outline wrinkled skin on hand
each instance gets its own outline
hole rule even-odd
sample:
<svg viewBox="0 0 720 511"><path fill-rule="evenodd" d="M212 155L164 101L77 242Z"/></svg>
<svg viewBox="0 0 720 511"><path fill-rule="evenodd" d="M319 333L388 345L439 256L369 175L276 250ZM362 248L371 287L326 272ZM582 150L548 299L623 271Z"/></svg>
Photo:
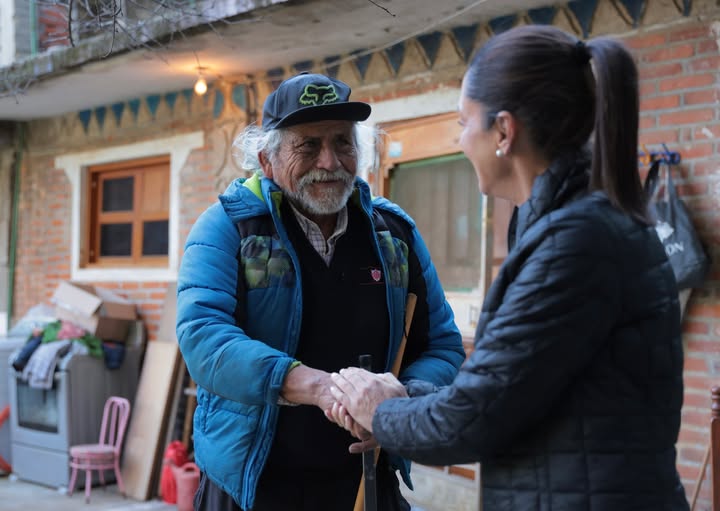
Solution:
<svg viewBox="0 0 720 511"><path fill-rule="evenodd" d="M332 385L329 389L337 403L330 410L326 412L326 416L346 429L362 441L351 446L351 452L361 452L370 448L370 439L376 447L375 439L361 436L372 433L372 419L378 405L386 399L398 397L408 397L405 387L390 373L377 374L358 368L351 367L331 374ZM360 430L358 426L365 430Z"/></svg>

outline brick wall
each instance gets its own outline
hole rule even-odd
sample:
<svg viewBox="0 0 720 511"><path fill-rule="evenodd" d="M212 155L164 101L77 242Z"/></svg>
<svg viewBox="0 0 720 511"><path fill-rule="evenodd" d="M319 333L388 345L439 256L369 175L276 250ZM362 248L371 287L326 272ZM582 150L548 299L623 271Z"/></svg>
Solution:
<svg viewBox="0 0 720 511"><path fill-rule="evenodd" d="M38 47L40 51L44 51L54 47L66 47L70 45L70 41L68 29L68 9L66 5L58 4L38 4L37 9Z"/></svg>
<svg viewBox="0 0 720 511"><path fill-rule="evenodd" d="M720 21L690 22L638 34L624 39L636 54L639 65L641 81L641 143L647 144L649 150L662 150L661 143L666 143L669 149L681 153L682 161L673 176L677 181L679 191L690 208L700 235L707 244L715 262L708 281L703 288L694 291L689 302L684 323L685 365L685 400L683 411L682 428L678 445L678 468L690 499L693 493L707 444L710 415L710 387L720 384L720 238L720 63ZM706 480L702 485L698 509L707 509L710 487Z"/></svg>

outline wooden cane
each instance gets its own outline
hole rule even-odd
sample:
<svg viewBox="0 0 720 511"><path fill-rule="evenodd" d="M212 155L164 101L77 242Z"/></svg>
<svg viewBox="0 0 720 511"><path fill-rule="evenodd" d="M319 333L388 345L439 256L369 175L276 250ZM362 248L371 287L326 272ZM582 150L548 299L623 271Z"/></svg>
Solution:
<svg viewBox="0 0 720 511"><path fill-rule="evenodd" d="M414 293L408 293L406 304L404 327L403 336L391 369L392 374L398 378L407 341L407 338L412 321L414 313L417 297ZM361 479L353 511L363 511L365 505L364 492L364 475ZM379 455L379 448L375 448L374 453L376 463Z"/></svg>

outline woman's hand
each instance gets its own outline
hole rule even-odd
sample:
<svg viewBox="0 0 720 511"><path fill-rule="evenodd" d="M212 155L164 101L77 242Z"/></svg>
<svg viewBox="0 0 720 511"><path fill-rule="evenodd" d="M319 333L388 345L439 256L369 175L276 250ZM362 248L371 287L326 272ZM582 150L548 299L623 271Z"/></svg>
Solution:
<svg viewBox="0 0 720 511"><path fill-rule="evenodd" d="M335 423L349 432L356 438L361 441L354 443L349 446L349 453L361 453L378 447L378 443L370 432L357 423L340 403L334 402L330 409L325 410L325 415L330 421Z"/></svg>
<svg viewBox="0 0 720 511"><path fill-rule="evenodd" d="M343 411L350 415L352 419L366 430L372 434L372 419L377 406L386 399L397 397L408 397L405 388L391 373L376 374L359 368L350 367L342 370L338 373L331 373L332 386L330 390L335 400L342 406L342 410L338 408L338 413Z"/></svg>

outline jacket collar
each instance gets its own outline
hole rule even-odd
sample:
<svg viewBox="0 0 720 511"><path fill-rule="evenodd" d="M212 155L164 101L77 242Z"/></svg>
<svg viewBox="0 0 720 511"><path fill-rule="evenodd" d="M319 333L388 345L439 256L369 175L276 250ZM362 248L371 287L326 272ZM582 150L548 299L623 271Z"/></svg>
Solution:
<svg viewBox="0 0 720 511"><path fill-rule="evenodd" d="M552 162L546 171L539 175L534 181L530 198L518 208L515 208L509 227L508 238L508 249L512 249L519 238L539 219L548 213L588 192L589 181L590 155L588 151L583 151L558 158Z"/></svg>

